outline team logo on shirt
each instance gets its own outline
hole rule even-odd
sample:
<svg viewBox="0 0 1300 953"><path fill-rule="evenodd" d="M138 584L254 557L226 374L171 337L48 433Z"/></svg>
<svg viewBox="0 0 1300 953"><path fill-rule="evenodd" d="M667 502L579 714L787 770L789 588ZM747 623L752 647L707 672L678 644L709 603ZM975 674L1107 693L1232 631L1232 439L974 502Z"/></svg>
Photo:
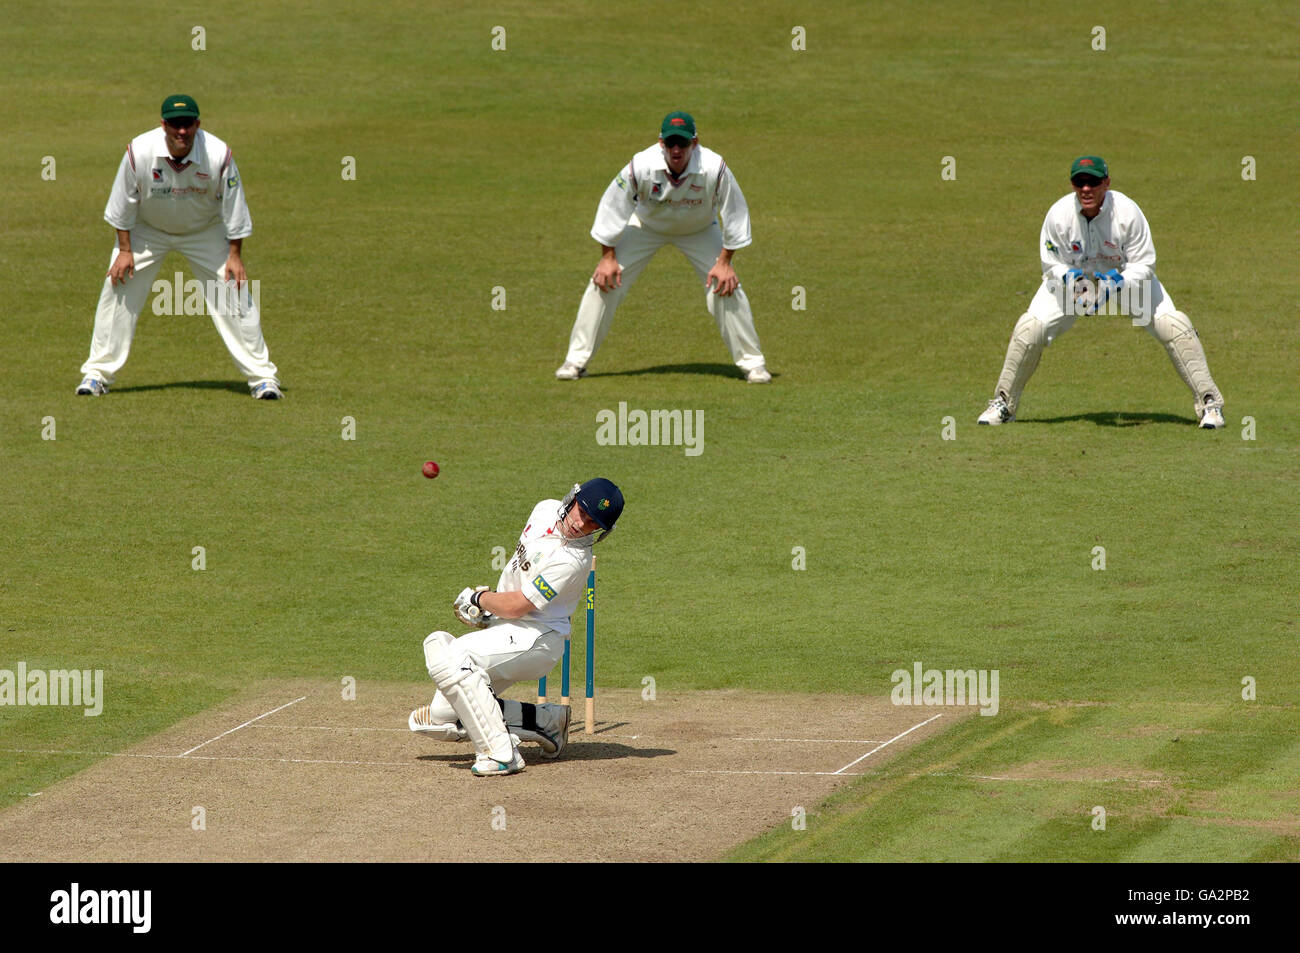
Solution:
<svg viewBox="0 0 1300 953"><path fill-rule="evenodd" d="M1108 248L1117 249L1118 245L1111 241L1107 240L1102 243Z"/></svg>
<svg viewBox="0 0 1300 953"><path fill-rule="evenodd" d="M1077 253L1081 252L1082 248L1081 243L1077 242L1071 242L1070 247L1071 251Z"/></svg>
<svg viewBox="0 0 1300 953"><path fill-rule="evenodd" d="M555 598L556 592L544 578L543 576L539 575L532 580L532 584L544 597L549 602Z"/></svg>
<svg viewBox="0 0 1300 953"><path fill-rule="evenodd" d="M651 195L652 197L660 194L662 190L662 183L656 183L652 189Z"/></svg>
<svg viewBox="0 0 1300 953"><path fill-rule="evenodd" d="M153 181L158 182L163 181L163 177L161 169L155 167L152 171L152 177Z"/></svg>
<svg viewBox="0 0 1300 953"><path fill-rule="evenodd" d="M704 187L692 184L689 187L691 191L703 191L703 188Z"/></svg>

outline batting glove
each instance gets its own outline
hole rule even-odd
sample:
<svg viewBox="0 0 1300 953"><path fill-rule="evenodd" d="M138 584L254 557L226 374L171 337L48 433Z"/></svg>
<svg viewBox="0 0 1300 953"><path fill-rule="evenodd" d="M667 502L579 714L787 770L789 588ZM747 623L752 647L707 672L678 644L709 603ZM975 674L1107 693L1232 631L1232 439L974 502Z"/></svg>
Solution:
<svg viewBox="0 0 1300 953"><path fill-rule="evenodd" d="M472 588L467 587L462 590L453 603L452 607L457 617L463 624L477 628L485 628L494 618L490 612L481 608L479 602L480 594L488 590L487 585Z"/></svg>

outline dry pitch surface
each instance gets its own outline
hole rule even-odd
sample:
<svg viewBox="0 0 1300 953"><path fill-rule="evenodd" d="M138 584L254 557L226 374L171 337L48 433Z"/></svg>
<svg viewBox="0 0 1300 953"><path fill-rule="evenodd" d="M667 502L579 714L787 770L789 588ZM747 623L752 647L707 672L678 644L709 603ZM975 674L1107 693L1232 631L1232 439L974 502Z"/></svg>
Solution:
<svg viewBox="0 0 1300 953"><path fill-rule="evenodd" d="M416 737L405 728L406 713L430 694L427 684L359 684L355 701L344 701L339 686L314 682L271 682L184 722L0 812L0 861L703 861L790 818L796 806L809 810L834 789L951 724L957 713L891 706L887 698L763 695L731 691L666 694L647 702L635 691L600 692L595 733L583 733L581 697L569 746L558 761L542 761L533 745L523 747L528 769L515 777L476 779L470 773L472 749ZM202 807L206 830L193 829L196 808ZM521 685L508 694L527 698Z"/></svg>

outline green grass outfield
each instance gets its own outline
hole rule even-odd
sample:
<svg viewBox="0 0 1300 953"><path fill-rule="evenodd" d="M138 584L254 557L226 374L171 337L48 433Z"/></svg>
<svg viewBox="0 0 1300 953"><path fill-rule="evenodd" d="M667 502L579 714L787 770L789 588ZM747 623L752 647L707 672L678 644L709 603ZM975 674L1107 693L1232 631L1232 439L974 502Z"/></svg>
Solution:
<svg viewBox="0 0 1300 953"><path fill-rule="evenodd" d="M363 15L349 4L304 2L195 12L18 3L3 24L0 276L10 357L0 381L0 667L103 668L108 696L101 718L66 709L0 708L0 748L118 750L265 677L420 678L420 638L451 619L445 605L462 585L495 581L492 546L510 547L534 500L598 473L618 481L629 502L618 532L601 551L600 685L717 688L886 695L895 668L998 669L1000 714L967 719L812 807L806 831L779 830L737 850L736 859L1180 860L1300 859L1300 669L1295 594L1299 565L1295 181L1300 177L1295 18L1276 4L1028 5L822 3L794 16L788 4L661 4L645 30L604 4L497 4L489 11L408 2ZM107 400L73 397L113 236L100 216L126 141L154 123L163 94L192 92L209 130L234 146L256 226L244 258L261 287L264 332L288 390L281 404L252 402L206 317L142 316L131 358ZM705 144L726 155L752 207L755 243L735 256L776 381L750 387L731 369L688 266L671 251L656 260L627 300L588 378L573 386L552 379L597 249L587 233L604 185L674 107L694 112ZM1013 324L1038 283L1037 229L1081 152L1099 152L1151 221L1163 283L1198 327L1228 406L1225 432L1196 430L1189 397L1158 344L1123 318L1085 319L1048 350L1011 427L976 428ZM704 411L704 449L597 446L596 412L629 407ZM0 760L0 806L95 760L7 753ZM206 51L189 48L193 26L206 27ZM942 157L956 157L957 180L940 179ZM1107 50L1092 50L1092 26L1107 28ZM491 50L492 27L505 26L507 50ZM419 476L424 459L443 465L438 481ZM791 50L792 27L805 27L807 51ZM1107 831L1092 831L1093 807L1107 809ZM343 156L356 157L356 181L341 179ZM807 310L790 309L793 287L806 289ZM57 178L42 180L42 157L56 157Z"/></svg>

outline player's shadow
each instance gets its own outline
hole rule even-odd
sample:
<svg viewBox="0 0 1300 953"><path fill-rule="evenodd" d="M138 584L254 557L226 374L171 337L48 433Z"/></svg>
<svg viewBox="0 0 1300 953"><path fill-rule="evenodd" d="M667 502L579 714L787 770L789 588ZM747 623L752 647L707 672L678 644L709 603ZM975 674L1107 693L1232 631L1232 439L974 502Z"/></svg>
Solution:
<svg viewBox="0 0 1300 953"><path fill-rule="evenodd" d="M1088 421L1100 426L1117 427L1131 427L1152 424L1170 424L1186 426L1195 426L1197 421L1186 417L1164 413L1099 412L1049 418L1017 418L1016 424L1055 424Z"/></svg>
<svg viewBox="0 0 1300 953"><path fill-rule="evenodd" d="M692 374L727 377L744 380L744 373L732 364L708 363L692 363L690 364L670 364L619 371L606 371L586 374L588 378L611 376L633 376L675 374ZM773 378L779 376L774 373Z"/></svg>
<svg viewBox="0 0 1300 953"><path fill-rule="evenodd" d="M572 738L557 760L553 761L542 758L536 746L521 747L529 770L538 765L542 766L563 761L592 761L637 758L653 758L677 754L677 750L660 748L639 748L618 743L595 740L576 740ZM462 766L467 770L475 761L474 753L461 751L455 753L419 755L416 760ZM574 735L578 739L586 739L586 735Z"/></svg>
<svg viewBox="0 0 1300 953"><path fill-rule="evenodd" d="M247 396L250 392L246 383L234 381L209 381L187 381L113 388L111 394L140 393L173 389L216 390L223 390Z"/></svg>

